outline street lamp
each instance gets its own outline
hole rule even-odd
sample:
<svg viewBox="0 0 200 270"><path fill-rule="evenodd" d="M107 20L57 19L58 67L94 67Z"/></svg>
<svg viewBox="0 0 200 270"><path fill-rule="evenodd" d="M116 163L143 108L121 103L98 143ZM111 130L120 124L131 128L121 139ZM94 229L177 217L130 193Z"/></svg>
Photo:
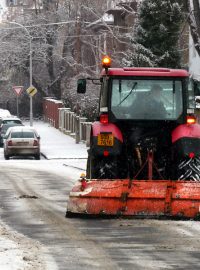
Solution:
<svg viewBox="0 0 200 270"><path fill-rule="evenodd" d="M29 49L30 53L29 58L29 87L33 86L32 85L32 35L31 37L30 33L27 28L23 25L19 23L15 22L7 22L5 23L13 24L17 25L25 30L28 35L29 39ZM30 126L33 126L33 116L32 101L32 97L33 96L29 95L30 99Z"/></svg>

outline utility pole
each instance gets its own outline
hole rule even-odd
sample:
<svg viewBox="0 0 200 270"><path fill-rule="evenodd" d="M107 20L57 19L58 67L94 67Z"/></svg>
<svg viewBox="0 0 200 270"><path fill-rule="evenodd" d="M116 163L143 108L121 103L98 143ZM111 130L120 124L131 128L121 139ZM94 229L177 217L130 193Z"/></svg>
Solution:
<svg viewBox="0 0 200 270"><path fill-rule="evenodd" d="M80 17L78 14L76 22L76 36L77 34L75 49L75 57L77 64L77 74L79 70L79 66L81 63L81 40L80 42L81 26Z"/></svg>

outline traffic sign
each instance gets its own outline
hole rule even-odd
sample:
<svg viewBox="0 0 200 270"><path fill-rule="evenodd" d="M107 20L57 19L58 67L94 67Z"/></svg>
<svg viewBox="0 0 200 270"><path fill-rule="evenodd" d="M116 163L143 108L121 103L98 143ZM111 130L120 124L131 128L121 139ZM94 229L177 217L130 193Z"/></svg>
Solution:
<svg viewBox="0 0 200 270"><path fill-rule="evenodd" d="M23 90L23 86L14 86L12 87L15 92L19 97L20 95Z"/></svg>
<svg viewBox="0 0 200 270"><path fill-rule="evenodd" d="M33 97L37 92L37 90L34 86L30 86L26 91L29 95Z"/></svg>

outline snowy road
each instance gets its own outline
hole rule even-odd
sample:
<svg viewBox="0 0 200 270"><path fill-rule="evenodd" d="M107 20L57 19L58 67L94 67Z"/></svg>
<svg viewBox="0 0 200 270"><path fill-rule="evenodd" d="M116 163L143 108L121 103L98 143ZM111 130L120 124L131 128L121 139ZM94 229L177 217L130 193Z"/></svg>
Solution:
<svg viewBox="0 0 200 270"><path fill-rule="evenodd" d="M21 161L9 165L7 161L0 164L1 173L0 177L1 219L11 232L11 236L17 232L17 239L16 243L21 242L21 254L22 258L27 258L30 269L137 269L199 269L200 255L200 241L198 238L200 231L200 226L199 222L187 221L136 220L114 219L66 219L65 216L67 195L73 183L73 176L78 176L79 171L62 165L54 161L44 161L40 162L40 169L33 169L33 164L39 161L32 161L26 164ZM59 174L55 174L53 170L54 165L59 169ZM29 252L32 247L33 254ZM27 241L27 246L22 243ZM29 269L27 266L21 269Z"/></svg>
<svg viewBox="0 0 200 270"><path fill-rule="evenodd" d="M31 269L35 270L46 269L52 270L63 269L77 270L82 269L126 269L130 270L175 269L199 269L200 257L200 223L191 221L150 220L132 219L66 219L65 215L68 193L84 168L86 160L71 159L59 149L59 159L55 157L56 147L46 149L44 144L43 148L52 159L39 161L14 159L8 161L0 160L0 232L0 270L27 270ZM83 157L86 152L80 145L79 155ZM69 151L68 155L75 158L74 152ZM49 137L56 138L52 132ZM56 135L66 138L60 135L56 130ZM3 155L0 149L0 159ZM49 133L54 131L49 128Z"/></svg>

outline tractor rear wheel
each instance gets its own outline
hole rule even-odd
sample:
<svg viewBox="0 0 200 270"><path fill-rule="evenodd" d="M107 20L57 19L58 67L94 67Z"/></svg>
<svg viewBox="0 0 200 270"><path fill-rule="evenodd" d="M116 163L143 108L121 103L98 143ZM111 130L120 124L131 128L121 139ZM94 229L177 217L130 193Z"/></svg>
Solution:
<svg viewBox="0 0 200 270"><path fill-rule="evenodd" d="M180 161L177 167L177 172L178 180L187 180L196 181L200 181L200 158L198 157L194 158L188 158Z"/></svg>

